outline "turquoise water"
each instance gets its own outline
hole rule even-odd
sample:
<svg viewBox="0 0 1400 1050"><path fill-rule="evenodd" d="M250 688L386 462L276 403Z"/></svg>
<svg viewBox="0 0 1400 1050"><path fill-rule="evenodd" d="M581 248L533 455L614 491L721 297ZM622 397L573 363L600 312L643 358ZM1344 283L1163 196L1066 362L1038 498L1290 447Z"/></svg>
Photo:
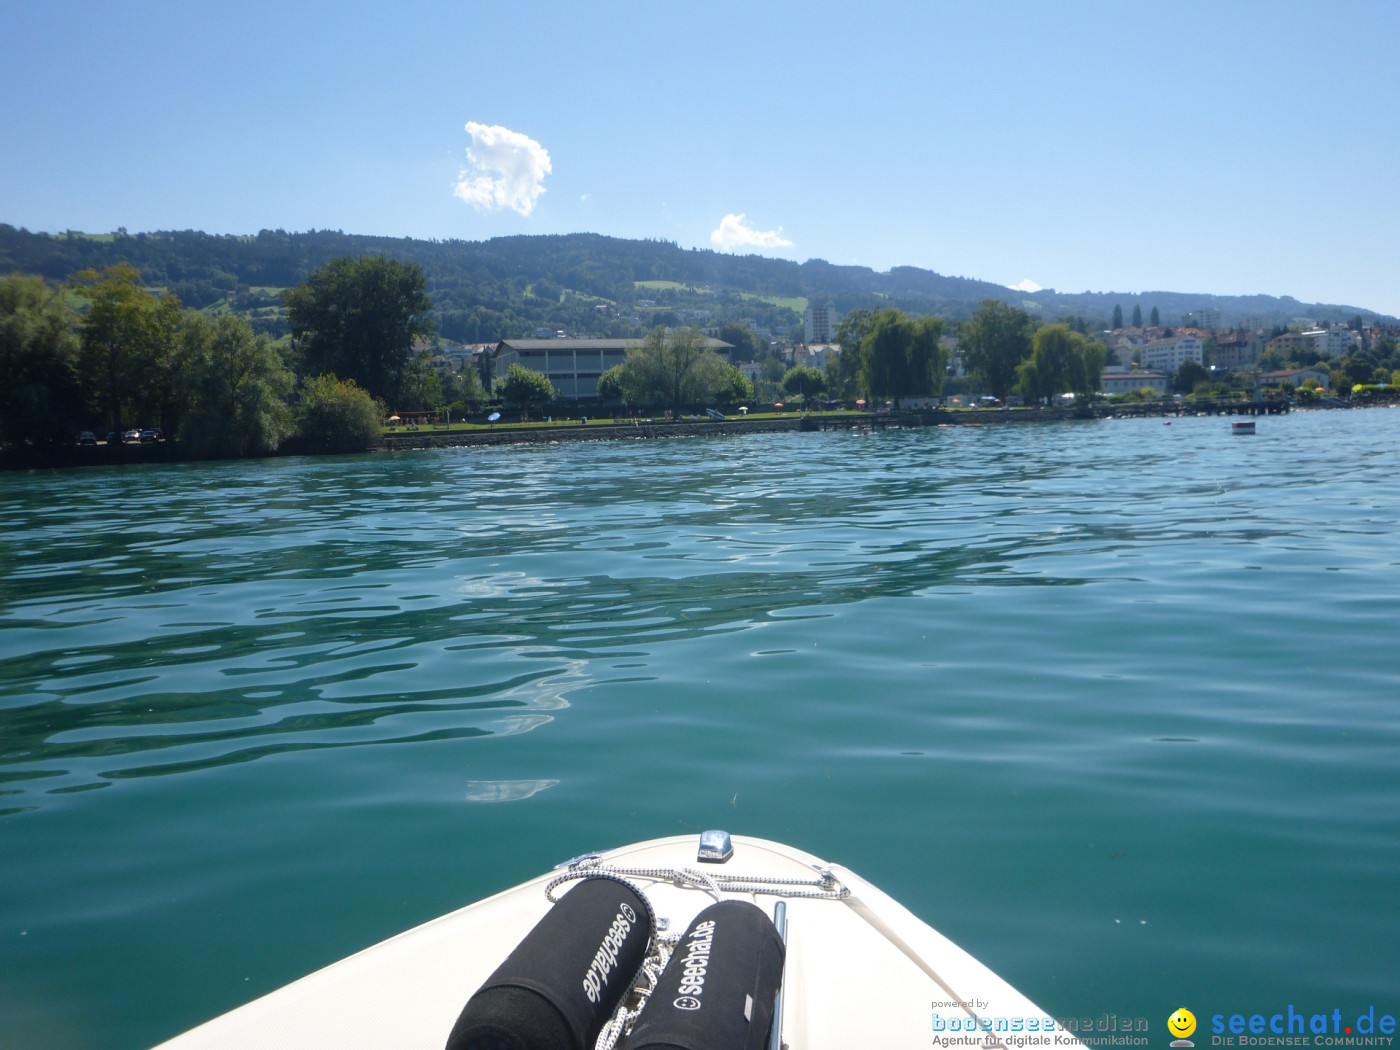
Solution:
<svg viewBox="0 0 1400 1050"><path fill-rule="evenodd" d="M1400 1013L1400 649L1400 411L1269 417L1254 438L1232 437L1226 420L1131 421L568 445L1 476L0 491L0 1045L62 1048L146 1046L357 949L596 847L716 826L782 840L853 867L997 969L1055 1016L1144 1016L1163 1047L1167 1014L1184 1003L1199 1017L1284 1010Z"/></svg>

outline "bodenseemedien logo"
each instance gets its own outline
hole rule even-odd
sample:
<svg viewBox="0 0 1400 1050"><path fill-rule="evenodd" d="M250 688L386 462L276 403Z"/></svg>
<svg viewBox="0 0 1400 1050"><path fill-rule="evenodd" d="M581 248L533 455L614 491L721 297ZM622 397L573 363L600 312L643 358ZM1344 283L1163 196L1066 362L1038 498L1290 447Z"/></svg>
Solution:
<svg viewBox="0 0 1400 1050"><path fill-rule="evenodd" d="M1193 1014L1184 1007L1180 1007L1168 1017L1167 1026L1170 1033L1175 1037L1169 1045L1174 1048L1193 1048L1195 1044L1189 1038L1194 1032L1196 1028L1196 1020Z"/></svg>

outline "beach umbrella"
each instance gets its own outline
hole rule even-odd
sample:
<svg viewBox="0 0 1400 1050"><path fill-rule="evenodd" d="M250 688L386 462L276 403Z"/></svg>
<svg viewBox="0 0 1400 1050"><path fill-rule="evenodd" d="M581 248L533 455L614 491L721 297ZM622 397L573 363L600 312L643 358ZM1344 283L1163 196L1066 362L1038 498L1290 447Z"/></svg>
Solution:
<svg viewBox="0 0 1400 1050"><path fill-rule="evenodd" d="M501 417L501 412L492 412L488 417L488 422L493 422L498 421Z"/></svg>

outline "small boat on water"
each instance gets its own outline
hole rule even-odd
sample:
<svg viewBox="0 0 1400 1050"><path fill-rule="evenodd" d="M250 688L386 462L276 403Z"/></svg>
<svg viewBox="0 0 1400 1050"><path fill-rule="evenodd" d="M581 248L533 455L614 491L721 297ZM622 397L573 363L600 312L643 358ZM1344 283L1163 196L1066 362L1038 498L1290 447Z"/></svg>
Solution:
<svg viewBox="0 0 1400 1050"><path fill-rule="evenodd" d="M1083 1046L1011 985L856 873L780 843L716 832L651 840L573 859L545 874L377 944L161 1044L158 1050L247 1050L272 1047L455 1050L598 1050L675 1046L723 1050L848 1050L853 1047L926 1048L945 1035L949 1044L1004 1050L1013 1034L1053 1032L1057 1047Z"/></svg>

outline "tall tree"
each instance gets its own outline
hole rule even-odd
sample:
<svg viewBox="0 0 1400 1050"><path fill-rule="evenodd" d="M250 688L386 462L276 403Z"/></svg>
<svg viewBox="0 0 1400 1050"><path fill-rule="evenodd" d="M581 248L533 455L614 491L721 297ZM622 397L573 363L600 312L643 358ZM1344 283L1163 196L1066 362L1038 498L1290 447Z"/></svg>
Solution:
<svg viewBox="0 0 1400 1050"><path fill-rule="evenodd" d="M1121 305L1116 304L1113 310L1111 326L1112 330L1117 330L1123 328L1123 313Z"/></svg>
<svg viewBox="0 0 1400 1050"><path fill-rule="evenodd" d="M859 388L862 359L861 344L873 325L876 312L868 310L853 310L846 313L837 324L834 335L841 351L829 365L828 386L837 395L851 400ZM767 374L766 378L779 382L783 376Z"/></svg>
<svg viewBox="0 0 1400 1050"><path fill-rule="evenodd" d="M1108 348L1101 342L1094 340L1085 340L1080 349L1082 364L1080 371L1081 384L1072 389L1078 398L1092 401L1100 391L1102 386L1102 377L1108 354Z"/></svg>
<svg viewBox="0 0 1400 1050"><path fill-rule="evenodd" d="M1178 369L1172 379L1173 388L1182 393L1191 393L1198 383L1205 382L1210 379L1210 373L1202 364L1192 360L1186 360Z"/></svg>
<svg viewBox="0 0 1400 1050"><path fill-rule="evenodd" d="M987 299L980 304L970 322L964 326L962 344L966 349L966 367L981 378L993 395L1005 401L1016 381L1017 368L1031 353L1031 331L1034 323L1028 314L999 300Z"/></svg>
<svg viewBox="0 0 1400 1050"><path fill-rule="evenodd" d="M1140 329L1143 325L1142 313L1140 304L1135 304L1133 309L1132 322L1132 326Z"/></svg>
<svg viewBox="0 0 1400 1050"><path fill-rule="evenodd" d="M1151 310L1150 321L1150 325L1156 327L1160 325L1160 317L1158 309L1155 305Z"/></svg>
<svg viewBox="0 0 1400 1050"><path fill-rule="evenodd" d="M93 408L107 420L112 430L120 433L128 421L150 426L157 423L172 431L178 423L174 362L183 311L177 297L168 293L157 298L142 286L137 270L123 262L100 273L89 269L75 275L76 292L91 304L81 326L80 374Z"/></svg>
<svg viewBox="0 0 1400 1050"><path fill-rule="evenodd" d="M724 324L720 329L717 336L720 340L731 344L733 348L730 355L732 361L754 361L764 347L757 336L748 326L735 322Z"/></svg>
<svg viewBox="0 0 1400 1050"><path fill-rule="evenodd" d="M292 415L285 401L294 388L295 378L284 363L279 349L264 335L255 335L246 320L228 314L213 321L195 313L188 317L181 338L180 373L188 387L188 408L179 430L180 441L198 454L210 456L266 455L277 450L292 430Z"/></svg>
<svg viewBox="0 0 1400 1050"><path fill-rule="evenodd" d="M862 386L871 398L893 398L897 406L900 398L935 396L942 390L947 355L939 343L944 324L941 317L912 318L897 310L887 309L876 315L860 345L861 362L860 373Z"/></svg>
<svg viewBox="0 0 1400 1050"><path fill-rule="evenodd" d="M427 315L434 305L426 293L424 272L418 265L380 257L368 256L357 258L336 258L311 274L305 281L283 294L287 314L301 358L301 372L308 375L331 374L353 381L371 395L394 405L404 393L415 339L430 334L432 327Z"/></svg>
<svg viewBox="0 0 1400 1050"><path fill-rule="evenodd" d="M697 405L718 397L734 385L726 362L706 346L700 332L692 327L668 333L658 326L648 334L641 348L629 350L619 374L626 402L635 405L661 405L679 414L687 406Z"/></svg>
<svg viewBox="0 0 1400 1050"><path fill-rule="evenodd" d="M81 418L76 365L77 343L71 328L75 319L58 290L48 288L40 277L14 275L0 278L0 440L45 445L70 442Z"/></svg>
<svg viewBox="0 0 1400 1050"><path fill-rule="evenodd" d="M1020 368L1020 386L1023 397L1035 399L1050 398L1069 391L1079 395L1091 395L1097 387L1103 361L1101 344L1093 343L1064 323L1042 326L1034 335L1032 357ZM1090 368L1094 370L1093 376L1088 375Z"/></svg>

